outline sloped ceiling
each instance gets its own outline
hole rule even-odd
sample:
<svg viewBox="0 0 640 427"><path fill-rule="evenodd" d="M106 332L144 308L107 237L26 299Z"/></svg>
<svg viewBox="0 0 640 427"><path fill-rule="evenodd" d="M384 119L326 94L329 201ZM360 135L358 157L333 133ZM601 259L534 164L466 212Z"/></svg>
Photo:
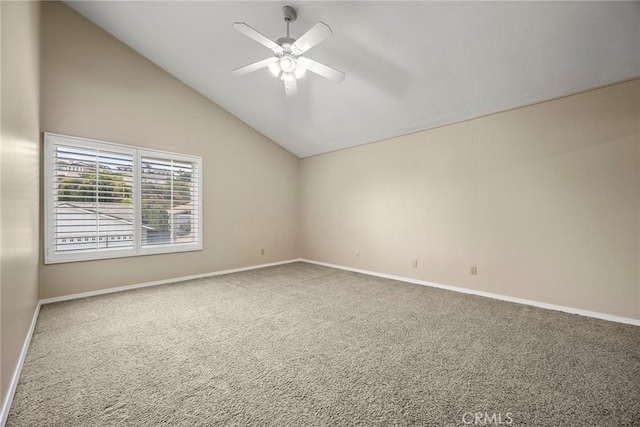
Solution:
<svg viewBox="0 0 640 427"><path fill-rule="evenodd" d="M314 2L241 2L69 1L68 5L243 121L301 158L359 145L559 97L640 76L640 2L342 2L338 1ZM291 24L291 34L295 39L321 20L333 29L333 36L310 50L306 56L346 72L346 80L338 84L308 72L298 84L298 95L287 99L282 84L265 69L238 78L229 71L272 55L271 51L231 28L234 22L242 21L274 40L286 34L281 9L287 3L298 11L298 20Z"/></svg>

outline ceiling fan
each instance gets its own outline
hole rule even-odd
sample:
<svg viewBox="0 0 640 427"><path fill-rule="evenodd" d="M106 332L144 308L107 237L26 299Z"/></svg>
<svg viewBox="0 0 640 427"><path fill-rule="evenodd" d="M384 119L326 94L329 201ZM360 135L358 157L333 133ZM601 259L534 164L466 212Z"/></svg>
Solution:
<svg viewBox="0 0 640 427"><path fill-rule="evenodd" d="M297 19L296 11L290 6L284 6L282 10L286 24L286 36L278 39L274 42L245 23L237 22L233 24L233 28L253 39L273 51L275 56L232 70L233 75L243 75L263 68L268 67L273 74L284 82L286 96L293 96L297 91L297 79L301 78L307 70L333 81L340 82L344 80L345 74L338 70L303 56L304 53L330 36L332 32L329 26L322 22L318 23L296 40L289 35L289 24Z"/></svg>

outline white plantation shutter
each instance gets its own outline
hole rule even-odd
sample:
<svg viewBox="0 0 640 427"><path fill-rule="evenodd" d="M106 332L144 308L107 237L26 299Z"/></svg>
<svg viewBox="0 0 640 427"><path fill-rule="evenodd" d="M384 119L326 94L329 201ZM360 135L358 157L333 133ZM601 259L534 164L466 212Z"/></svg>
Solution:
<svg viewBox="0 0 640 427"><path fill-rule="evenodd" d="M201 249L201 159L197 157L140 149L133 147L45 133L45 203L46 211L45 230L46 236L45 263L74 261Z"/></svg>
<svg viewBox="0 0 640 427"><path fill-rule="evenodd" d="M119 251L133 253L134 243L133 167L134 163L134 151L124 149L117 150L112 147L96 143L79 145L71 141L60 140L50 145L48 154L51 158L51 196L48 201L48 209L52 217L51 238L48 254L54 258L73 253L75 258L94 258L98 253Z"/></svg>
<svg viewBox="0 0 640 427"><path fill-rule="evenodd" d="M186 245L193 244L199 241L200 230L199 211L199 194L200 162L196 160L177 155L168 155L160 156L156 153L143 152L140 158L142 231L141 242L143 248L171 245Z"/></svg>

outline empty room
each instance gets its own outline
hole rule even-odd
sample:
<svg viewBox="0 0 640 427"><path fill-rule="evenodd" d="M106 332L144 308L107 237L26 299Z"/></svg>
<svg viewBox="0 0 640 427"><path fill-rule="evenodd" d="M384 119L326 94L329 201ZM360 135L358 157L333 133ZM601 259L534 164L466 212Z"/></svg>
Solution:
<svg viewBox="0 0 640 427"><path fill-rule="evenodd" d="M0 6L1 125L0 284L0 427L78 426L640 426L640 2L214 1L1 1Z"/></svg>

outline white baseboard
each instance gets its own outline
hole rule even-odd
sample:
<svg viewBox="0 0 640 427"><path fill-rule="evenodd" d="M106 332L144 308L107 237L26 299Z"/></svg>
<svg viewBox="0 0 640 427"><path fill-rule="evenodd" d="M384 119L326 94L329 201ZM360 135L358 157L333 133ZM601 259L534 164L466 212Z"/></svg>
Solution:
<svg viewBox="0 0 640 427"><path fill-rule="evenodd" d="M245 271L291 263L301 261L300 259L293 259L283 261L238 268L219 271L193 275L142 283L110 288L55 297L43 299L39 300L41 305L77 299L119 292L141 288L161 285L175 283L190 280L215 276Z"/></svg>
<svg viewBox="0 0 640 427"><path fill-rule="evenodd" d="M440 284L426 281L387 274L366 270L310 260L304 258L300 261L314 264L379 277L426 286L433 287L463 293L476 295L489 298L558 311L626 324L640 326L640 319L636 319L623 317L580 309L536 301L503 295L486 292L465 288Z"/></svg>
<svg viewBox="0 0 640 427"><path fill-rule="evenodd" d="M23 344L15 371L11 379L10 385L2 405L0 416L0 427L4 427L8 416L11 405L26 356L32 337L38 317L41 304L38 302L34 311L31 323Z"/></svg>

